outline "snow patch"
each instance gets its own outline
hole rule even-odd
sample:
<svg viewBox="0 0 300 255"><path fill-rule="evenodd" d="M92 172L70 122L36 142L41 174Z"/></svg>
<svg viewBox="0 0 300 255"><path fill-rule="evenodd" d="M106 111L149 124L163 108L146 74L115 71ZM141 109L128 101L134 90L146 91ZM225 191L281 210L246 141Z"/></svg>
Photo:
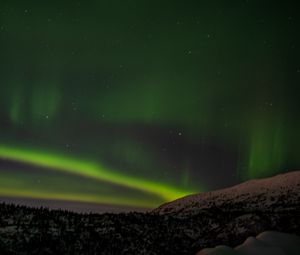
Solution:
<svg viewBox="0 0 300 255"><path fill-rule="evenodd" d="M221 245L214 248L206 248L201 251L196 255L299 255L300 249L300 237L295 235L269 231L260 234L255 238L250 236L243 244L232 249L226 246Z"/></svg>

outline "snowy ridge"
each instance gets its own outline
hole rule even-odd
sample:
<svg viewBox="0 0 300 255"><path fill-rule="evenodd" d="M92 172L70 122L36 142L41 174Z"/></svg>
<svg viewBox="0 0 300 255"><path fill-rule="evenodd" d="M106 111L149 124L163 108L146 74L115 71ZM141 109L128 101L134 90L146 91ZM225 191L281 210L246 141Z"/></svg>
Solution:
<svg viewBox="0 0 300 255"><path fill-rule="evenodd" d="M257 210L289 210L289 208L300 208L300 170L278 175L270 178L251 180L246 182L229 188L187 196L162 205L153 211L153 212L161 214L170 213L184 213L195 214L202 210L208 209L212 207L221 208L224 210L244 210L248 211Z"/></svg>

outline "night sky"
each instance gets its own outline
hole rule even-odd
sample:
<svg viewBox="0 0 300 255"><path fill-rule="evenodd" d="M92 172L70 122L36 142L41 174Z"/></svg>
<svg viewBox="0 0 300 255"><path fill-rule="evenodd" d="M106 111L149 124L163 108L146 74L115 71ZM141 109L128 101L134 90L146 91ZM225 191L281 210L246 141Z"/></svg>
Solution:
<svg viewBox="0 0 300 255"><path fill-rule="evenodd" d="M250 179L264 177L300 168L300 18L296 1L269 1L241 0L221 1L177 0L41 1L0 0L0 196L2 201L48 201L52 205L56 203L63 207L69 203L95 210L95 202L104 212L108 208L153 208L163 203L192 193L218 189Z"/></svg>

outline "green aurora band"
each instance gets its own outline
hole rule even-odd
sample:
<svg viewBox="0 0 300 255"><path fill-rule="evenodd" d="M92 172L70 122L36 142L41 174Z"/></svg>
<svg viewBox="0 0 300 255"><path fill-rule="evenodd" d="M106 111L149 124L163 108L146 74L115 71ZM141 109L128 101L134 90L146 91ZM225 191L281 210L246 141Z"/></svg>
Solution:
<svg viewBox="0 0 300 255"><path fill-rule="evenodd" d="M173 200L180 197L193 193L193 191L183 190L163 184L140 179L119 174L105 168L96 163L62 157L55 155L32 151L11 148L1 145L0 146L0 158L34 165L43 168L54 169L57 171L62 171L82 176L112 183L136 189L157 195L164 199L166 201ZM97 201L105 202L110 201L98 198ZM127 203L130 205L135 205L137 204ZM90 202L91 198L86 200ZM97 200L94 197L93 200Z"/></svg>
<svg viewBox="0 0 300 255"><path fill-rule="evenodd" d="M150 203L149 201L145 201L141 199L121 198L117 196L102 196L98 194L96 195L87 195L79 193L65 194L67 193L46 192L39 190L27 190L15 188L4 188L0 187L0 193L2 196L13 197L25 198L42 199L56 200L71 201L77 202L94 203L100 204L117 205L137 207L146 208L152 208L159 205L156 203Z"/></svg>

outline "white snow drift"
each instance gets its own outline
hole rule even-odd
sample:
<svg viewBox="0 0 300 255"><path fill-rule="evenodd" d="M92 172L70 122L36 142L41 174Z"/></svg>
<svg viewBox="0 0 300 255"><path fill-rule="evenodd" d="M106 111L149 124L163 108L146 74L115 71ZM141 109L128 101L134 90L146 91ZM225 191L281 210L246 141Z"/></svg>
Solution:
<svg viewBox="0 0 300 255"><path fill-rule="evenodd" d="M243 244L233 249L226 246L219 245L214 248L207 248L202 250L196 255L300 255L300 237L294 235L268 231L260 234L255 238L250 236Z"/></svg>

